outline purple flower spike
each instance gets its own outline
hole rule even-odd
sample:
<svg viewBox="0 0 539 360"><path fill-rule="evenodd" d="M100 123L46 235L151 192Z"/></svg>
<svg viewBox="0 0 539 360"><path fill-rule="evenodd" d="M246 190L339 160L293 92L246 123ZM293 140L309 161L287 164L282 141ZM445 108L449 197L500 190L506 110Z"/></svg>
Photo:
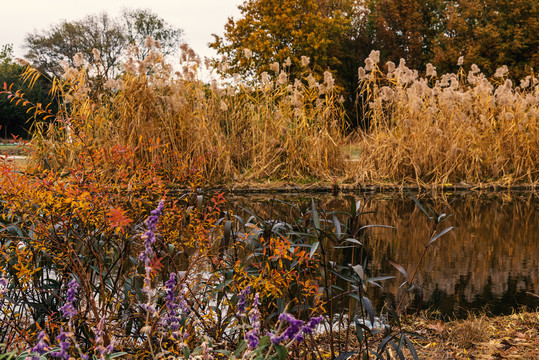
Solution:
<svg viewBox="0 0 539 360"><path fill-rule="evenodd" d="M44 355L49 349L46 343L45 342L45 335L44 331L41 331L38 336L38 342L35 347L33 347L30 352L37 355L32 355L29 360L40 360L41 355Z"/></svg>
<svg viewBox="0 0 539 360"><path fill-rule="evenodd" d="M166 290L165 303L167 310L164 317L162 318L161 325L165 328L172 330L172 337L180 337L178 331L180 330L182 317L189 314L189 308L185 298L186 289L183 285L178 296L175 296L175 291L178 275L174 273L171 273L168 281L166 281L165 286Z"/></svg>
<svg viewBox="0 0 539 360"><path fill-rule="evenodd" d="M245 336L249 349L253 350L254 349L259 346L259 338L256 333L255 330L250 330L252 331L247 332Z"/></svg>
<svg viewBox="0 0 539 360"><path fill-rule="evenodd" d="M270 336L270 340L273 344L277 345L287 341L292 340L299 342L304 341L304 334L311 334L314 330L323 320L322 316L311 318L305 325L305 322L301 320L296 319L293 315L286 313L282 313L279 317L279 321L286 321L290 326L280 335L276 335L272 333L268 333L268 336Z"/></svg>
<svg viewBox="0 0 539 360"><path fill-rule="evenodd" d="M259 344L260 322L260 312L258 308L259 302L259 295L257 292L255 295L253 307L249 314L249 321L253 329L246 333L245 338L247 342L249 349L254 350Z"/></svg>
<svg viewBox="0 0 539 360"><path fill-rule="evenodd" d="M74 306L74 304L78 290L79 286L75 279L74 279L69 283L69 287L67 292L65 305L61 307L60 311L61 310L64 317L68 319L71 319L77 312Z"/></svg>
<svg viewBox="0 0 539 360"><path fill-rule="evenodd" d="M69 355L66 351L70 348L70 344L68 338L68 334L61 329L60 333L56 338L59 343L60 347L60 351L49 353L53 357L62 359L67 360L69 359Z"/></svg>
<svg viewBox="0 0 539 360"><path fill-rule="evenodd" d="M5 277L0 277L0 294L6 293L8 290L8 283Z"/></svg>
<svg viewBox="0 0 539 360"><path fill-rule="evenodd" d="M248 285L245 289L240 292L237 306L238 310L238 315L241 317L243 317L245 313L246 305L246 297L249 293L250 295L251 287L249 286Z"/></svg>
<svg viewBox="0 0 539 360"><path fill-rule="evenodd" d="M144 249L139 255L139 260L144 263L145 270L146 274L144 281L143 292L150 294L151 292L151 283L150 274L152 270L151 262L154 256L154 253L152 247L156 240L155 235L156 230L157 232L157 225L159 218L162 214L164 207L164 202L160 201L157 208L152 211L151 214L146 221L147 230L144 236Z"/></svg>
<svg viewBox="0 0 539 360"><path fill-rule="evenodd" d="M164 207L164 202L160 201L157 208L152 211L151 214L146 221L147 229L144 240L145 250L139 255L139 259L144 262L145 266L147 267L151 261L153 254L152 246L155 242L155 233L157 230L157 225L159 218L162 214Z"/></svg>

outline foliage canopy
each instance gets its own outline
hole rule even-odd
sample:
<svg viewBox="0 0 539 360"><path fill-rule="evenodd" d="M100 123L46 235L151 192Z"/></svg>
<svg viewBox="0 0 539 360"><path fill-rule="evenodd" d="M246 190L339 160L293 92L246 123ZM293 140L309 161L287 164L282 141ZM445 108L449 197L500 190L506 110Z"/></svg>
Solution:
<svg viewBox="0 0 539 360"><path fill-rule="evenodd" d="M147 35L159 42L165 55L173 53L179 45L183 31L170 25L149 10L136 9L136 10L125 9L119 18L114 18L105 13L90 15L80 20L72 21L66 21L53 25L47 31L38 31L28 34L25 39L25 45L28 50L26 56L37 68L52 76L58 76L63 72L61 62L65 61L70 67L74 65L74 56L80 52L88 60L95 58L94 48L99 51L101 62L105 68L105 74L110 77L116 73L121 56L130 45L134 45L143 50ZM139 56L143 57L147 54L142 52Z"/></svg>

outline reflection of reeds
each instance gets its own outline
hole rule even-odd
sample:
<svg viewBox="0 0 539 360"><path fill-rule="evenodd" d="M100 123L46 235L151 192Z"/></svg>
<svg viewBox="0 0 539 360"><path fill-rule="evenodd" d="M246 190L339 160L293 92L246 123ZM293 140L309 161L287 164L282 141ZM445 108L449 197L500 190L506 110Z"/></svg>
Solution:
<svg viewBox="0 0 539 360"><path fill-rule="evenodd" d="M495 196L457 196L451 207L452 216L444 223L444 227L455 226L453 230L440 239L428 252L418 273L418 283L424 286L427 301L436 288L451 296L470 302L489 288L490 295L501 297L507 290L509 277L516 282L518 291L539 292L539 245L535 239L539 229L536 213L538 199L536 194L521 195L508 193ZM365 199L365 210L375 213L362 215L361 220L364 224L382 224L395 226L396 230L377 228L367 229L366 237L360 238L368 247L373 269L373 276L396 274L395 270L385 261L386 256L394 259L410 272L419 259L430 224L425 216L406 195L395 197L380 195ZM332 197L320 197L318 201L319 207L333 211L348 211L350 200ZM399 275L397 279L384 282L384 293L398 295L404 290L398 287L405 280ZM286 216L273 206L275 216ZM341 256L343 251L335 251L332 256ZM264 207L259 204L258 213L264 213ZM253 202L248 199L244 199L248 204Z"/></svg>

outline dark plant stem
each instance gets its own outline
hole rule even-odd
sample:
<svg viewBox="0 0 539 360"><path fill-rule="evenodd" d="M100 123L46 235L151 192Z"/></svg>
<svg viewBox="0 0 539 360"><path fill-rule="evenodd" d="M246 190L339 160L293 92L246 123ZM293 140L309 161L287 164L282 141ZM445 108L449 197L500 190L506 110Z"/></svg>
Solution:
<svg viewBox="0 0 539 360"><path fill-rule="evenodd" d="M430 245L430 240L435 236L438 223L437 220L433 225L433 229L431 235L427 241L425 245L422 253L420 258L415 267L411 277L407 282L410 287L413 283L414 279L421 264ZM396 309L394 310L398 313L403 303L406 293L403 293L398 304Z"/></svg>

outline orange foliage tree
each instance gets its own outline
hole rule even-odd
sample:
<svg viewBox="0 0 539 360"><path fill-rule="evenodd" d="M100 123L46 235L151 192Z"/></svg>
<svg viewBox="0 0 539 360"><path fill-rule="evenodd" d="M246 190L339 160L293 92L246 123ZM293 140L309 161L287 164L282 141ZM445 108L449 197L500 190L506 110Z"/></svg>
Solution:
<svg viewBox="0 0 539 360"><path fill-rule="evenodd" d="M345 36L351 29L351 13L344 10L351 9L352 2L345 0L334 2L319 0L281 0L277 1L263 0L250 0L239 6L242 16L238 21L230 17L225 27L224 37L214 35L215 39L209 46L217 50L219 54L226 56L230 65L229 72L244 75L254 75L270 69L270 64L276 62L283 64L289 57L291 61L289 68L291 74L300 74L302 70L302 56L309 57L314 70L320 74L329 69L336 69L342 65L341 61L346 51L343 47L343 40Z"/></svg>

